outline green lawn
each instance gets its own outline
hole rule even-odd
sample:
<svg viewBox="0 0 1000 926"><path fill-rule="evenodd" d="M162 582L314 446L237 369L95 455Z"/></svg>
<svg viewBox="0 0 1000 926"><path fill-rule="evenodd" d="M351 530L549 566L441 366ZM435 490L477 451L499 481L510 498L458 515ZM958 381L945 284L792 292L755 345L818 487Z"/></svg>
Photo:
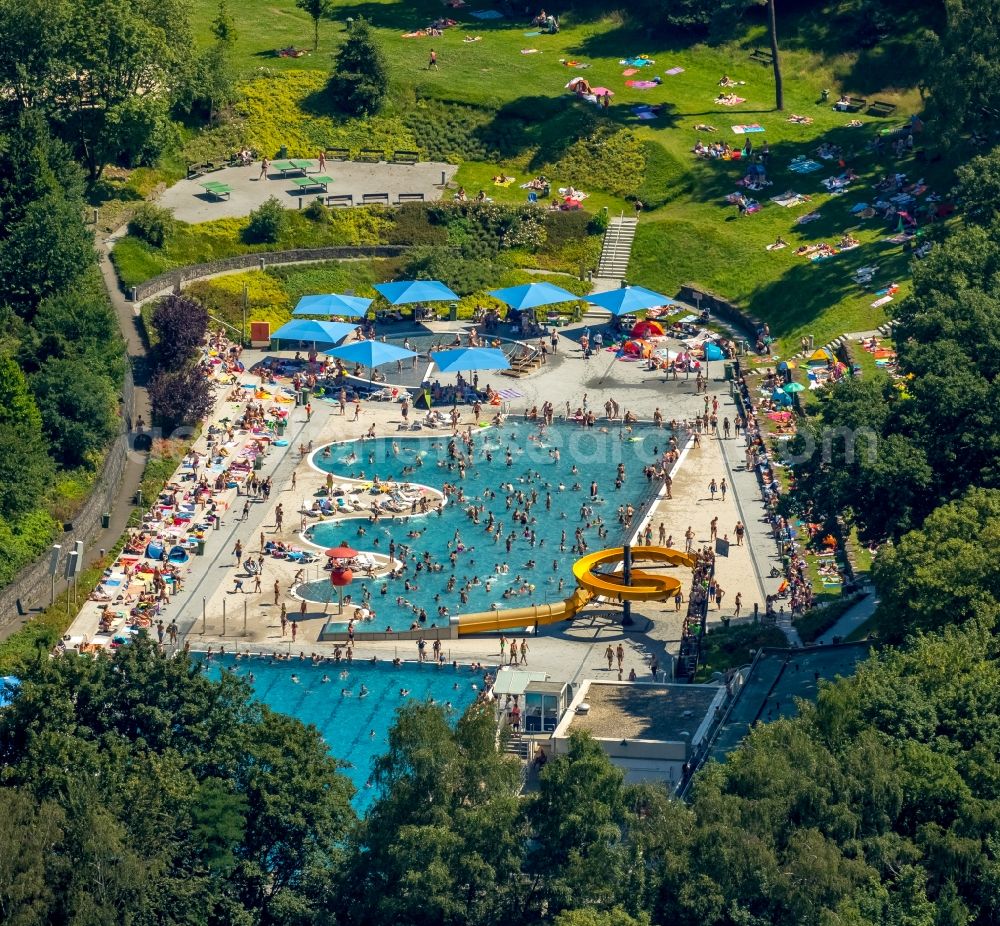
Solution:
<svg viewBox="0 0 1000 926"><path fill-rule="evenodd" d="M845 331L873 328L886 320L885 310L870 307L876 296L853 283L853 270L864 264L878 264L877 285L899 282L906 294L907 261L900 246L883 241L890 234L878 220L858 221L848 210L858 202L871 200L870 180L892 169L924 177L940 191L950 182L945 168L871 156L866 147L880 129L901 123L920 106L912 54L905 54L909 23L901 19L892 38L871 52L844 53L836 5L781 19L787 112L774 111L772 72L749 59L750 49L767 45L762 23L748 14L739 35L710 44L652 38L613 15L579 21L565 15L559 35L526 36L529 26L504 20L481 22L434 2L387 0L336 4L337 21L322 23L319 52L297 59L276 58L274 50L286 45L311 48L311 22L290 0L248 0L232 8L238 29L237 66L246 81L241 124L203 133L187 142L190 156L201 157L240 138L269 153L284 143L292 154L313 154L318 145L413 147L462 165L455 181L471 191L482 189L499 201L524 201L518 185L495 187L490 179L500 171L524 180L543 171L558 185L570 183L589 192L588 210L631 211L634 196L645 203L630 270L631 280L672 293L684 282L699 285L734 301L769 322L785 353L806 333L821 343ZM323 84L348 16L369 18L384 43L392 68L392 101L387 112L362 122L338 119ZM773 185L759 195L764 210L741 220L724 201L744 172L740 163L698 160L691 154L696 124L709 123L719 131L702 137L740 143L732 124L760 122L767 131L751 136L758 148L766 138L772 154L768 172ZM819 181L840 172L836 161L823 162L823 170L800 177L787 169L792 157L811 152L824 139L843 146L848 164L862 176L845 196L829 197ZM889 121L860 114L861 127L846 126L851 117L820 102L821 88L835 98L842 90L896 103L899 113ZM834 242L848 229L862 241L862 247L817 264L793 254L799 243ZM563 86L576 75L615 91L614 105L606 112L576 99ZM634 78L660 77L661 85L648 90L626 87L620 58L643 54L656 61ZM746 83L734 90L747 101L731 109L714 104L721 74ZM462 23L436 38L403 38L441 15L452 15ZM194 0L194 31L204 41L218 5L212 0ZM814 197L810 204L784 209L768 198L789 189ZM656 120L640 121L631 109L639 103L661 104L664 110ZM796 217L812 209L821 212L819 221L796 226ZM780 234L791 246L772 253L764 248ZM429 48L437 50L441 70L426 70ZM812 118L810 126L787 122L790 112ZM563 64L569 59L590 65L581 71ZM664 72L676 66L685 71L670 77Z"/></svg>

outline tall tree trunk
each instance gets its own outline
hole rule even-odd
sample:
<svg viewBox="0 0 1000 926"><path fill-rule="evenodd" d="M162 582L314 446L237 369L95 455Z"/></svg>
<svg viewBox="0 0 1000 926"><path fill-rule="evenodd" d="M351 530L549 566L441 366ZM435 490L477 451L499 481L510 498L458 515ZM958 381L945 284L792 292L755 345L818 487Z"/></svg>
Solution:
<svg viewBox="0 0 1000 926"><path fill-rule="evenodd" d="M783 85L776 28L776 19L775 0L767 0L769 33L775 83L775 92L776 108L779 112L784 110Z"/></svg>
<svg viewBox="0 0 1000 926"><path fill-rule="evenodd" d="M318 15L314 19L314 46L313 50L315 55L318 49L319 27L320 19Z"/></svg>

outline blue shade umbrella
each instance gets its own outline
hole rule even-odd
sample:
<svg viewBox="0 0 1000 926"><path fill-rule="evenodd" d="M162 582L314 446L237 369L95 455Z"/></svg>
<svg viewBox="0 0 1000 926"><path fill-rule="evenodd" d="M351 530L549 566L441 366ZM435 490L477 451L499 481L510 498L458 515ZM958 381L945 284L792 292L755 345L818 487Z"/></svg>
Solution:
<svg viewBox="0 0 1000 926"><path fill-rule="evenodd" d="M491 291L489 295L500 300L515 310L523 310L558 303L578 300L577 296L560 287L547 282L537 282Z"/></svg>
<svg viewBox="0 0 1000 926"><path fill-rule="evenodd" d="M325 352L330 356L372 368L389 362L417 356L416 352L385 342L370 340L349 343Z"/></svg>
<svg viewBox="0 0 1000 926"><path fill-rule="evenodd" d="M640 286L629 286L596 294L586 297L588 303L607 309L614 316L630 313L657 306L669 304L671 300L665 296Z"/></svg>
<svg viewBox="0 0 1000 926"><path fill-rule="evenodd" d="M459 298L452 290L439 281L434 281L414 280L416 281L401 281L374 285L374 288L392 305L451 300L455 300Z"/></svg>
<svg viewBox="0 0 1000 926"><path fill-rule="evenodd" d="M298 340L316 343L335 344L353 332L357 326L348 323L321 321L310 319L297 319L289 322L279 328L271 335L272 339Z"/></svg>
<svg viewBox="0 0 1000 926"><path fill-rule="evenodd" d="M509 368L510 364L503 352L494 348L461 348L452 350L431 352L431 357L441 372L450 373L474 370L500 370Z"/></svg>
<svg viewBox="0 0 1000 926"><path fill-rule="evenodd" d="M293 316L312 315L336 315L358 317L364 317L373 299L335 294L302 296L293 312Z"/></svg>

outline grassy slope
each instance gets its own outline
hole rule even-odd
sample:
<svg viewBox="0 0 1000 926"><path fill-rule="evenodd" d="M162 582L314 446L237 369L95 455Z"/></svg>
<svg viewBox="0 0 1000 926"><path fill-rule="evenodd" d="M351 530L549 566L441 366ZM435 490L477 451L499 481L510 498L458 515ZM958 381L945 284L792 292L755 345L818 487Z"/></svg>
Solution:
<svg viewBox="0 0 1000 926"><path fill-rule="evenodd" d="M578 121L574 108L595 109L572 100L562 86L576 74L615 90L615 105L601 119L616 127L628 126L659 147L663 155L641 193L644 200L665 199L665 206L643 215L631 270L635 281L671 291L684 282L696 283L742 304L770 322L773 332L793 344L804 333L823 341L844 331L871 328L885 320L884 310L869 308L874 298L851 283L852 269L866 263L880 264L879 284L905 278L906 262L899 247L880 242L885 230L876 221L858 224L849 217L849 206L869 196L860 182L856 192L834 199L821 194L820 180L837 172L835 162L804 178L786 171L790 159L828 138L859 152L884 122L863 116L864 127L845 128L849 117L817 103L819 88L830 88L834 97L842 89L900 103L900 114L912 111L920 104L915 92L886 90L887 74L904 85L912 83L912 56L901 53L908 23L899 23L899 38L859 57L838 52L838 34L828 17L816 15L780 23L785 40L786 111L813 117L812 126L794 125L774 111L771 71L749 60L748 49L766 44L761 25L748 25L740 40L714 46L651 41L644 33L623 27L615 17L582 23L565 17L560 35L526 37L524 24L475 22L466 14L453 14L464 22L439 38L405 39L400 35L448 11L437 2L371 1L337 4L338 20L364 15L377 27L391 62L397 107L413 106L414 95L510 111L546 114L513 140L512 156L503 163L466 163L456 179L470 189L486 187L499 199L521 200L523 190L491 188L489 178L499 169L523 177L558 162ZM719 137L736 144L730 124L759 121L772 149L770 195L792 188L815 197L811 206L783 209L766 201L763 212L741 221L720 202L741 174L738 163L696 161L690 153L697 122L716 125ZM233 9L239 32L237 60L247 77L263 66L276 71L326 69L343 34L340 22L322 23L319 52L299 59L274 58L273 49L286 45L311 46L311 23L289 0L247 0ZM649 77L677 64L686 70L650 91L625 88L619 57L648 53L657 63L636 76ZM802 242L832 241L851 228L865 246L819 265L794 256L792 248ZM713 105L722 73L747 83L738 91L748 102L732 109ZM666 114L654 122L636 122L629 107L640 102L665 103ZM860 153L848 162L866 178L897 167L892 161L878 163ZM195 32L204 37L216 7L215 0L195 0ZM590 208L626 209L628 204L591 186ZM806 226L794 226L794 217L811 208L821 210L822 220ZM778 253L763 250L779 233L794 246ZM439 51L440 72L424 69L430 47ZM575 58L592 63L586 71L571 70L559 58ZM481 42L463 44L465 35L482 35ZM905 164L900 169L923 175L925 169ZM562 103L555 116L549 114L553 97ZM523 48L538 48L539 54L521 55Z"/></svg>

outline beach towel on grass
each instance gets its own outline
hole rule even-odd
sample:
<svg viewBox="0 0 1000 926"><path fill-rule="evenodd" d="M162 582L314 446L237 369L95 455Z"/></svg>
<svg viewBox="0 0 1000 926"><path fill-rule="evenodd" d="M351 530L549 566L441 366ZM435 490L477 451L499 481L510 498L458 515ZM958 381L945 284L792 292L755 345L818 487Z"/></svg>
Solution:
<svg viewBox="0 0 1000 926"><path fill-rule="evenodd" d="M732 106L738 105L746 101L746 99L735 96L725 99L718 97L713 101L715 105Z"/></svg>
<svg viewBox="0 0 1000 926"><path fill-rule="evenodd" d="M541 32L537 31L529 31L524 33L524 37L533 37L541 35Z"/></svg>
<svg viewBox="0 0 1000 926"><path fill-rule="evenodd" d="M812 172L821 168L822 164L817 161L804 158L793 160L788 167L791 171L802 174Z"/></svg>
<svg viewBox="0 0 1000 926"><path fill-rule="evenodd" d="M684 72L686 70L682 67L676 66L665 71L665 75L674 76Z"/></svg>
<svg viewBox="0 0 1000 926"><path fill-rule="evenodd" d="M893 296L886 295L874 301L871 305L872 308L878 308L889 303L893 301Z"/></svg>
<svg viewBox="0 0 1000 926"><path fill-rule="evenodd" d="M785 208L791 207L807 201L807 197L794 191L786 191L778 196L772 197L771 201Z"/></svg>
<svg viewBox="0 0 1000 926"><path fill-rule="evenodd" d="M535 49L523 49L519 52L523 55L527 55L539 53L539 49Z"/></svg>
<svg viewBox="0 0 1000 926"><path fill-rule="evenodd" d="M752 124L734 125L730 127L735 134L742 135L765 132L765 128L757 123Z"/></svg>
<svg viewBox="0 0 1000 926"><path fill-rule="evenodd" d="M634 89L651 89L659 86L660 82L659 80L628 80L626 82L626 86Z"/></svg>
<svg viewBox="0 0 1000 926"><path fill-rule="evenodd" d="M640 68L650 66L656 63L654 60L644 56L638 56L631 58L621 59L618 64L633 68Z"/></svg>
<svg viewBox="0 0 1000 926"><path fill-rule="evenodd" d="M796 224L807 224L810 222L817 220L822 216L817 212L812 212L798 217L796 220Z"/></svg>
<svg viewBox="0 0 1000 926"><path fill-rule="evenodd" d="M470 15L479 20L496 20L504 18L503 13L496 10L488 9L486 10L481 10L471 11Z"/></svg>
<svg viewBox="0 0 1000 926"><path fill-rule="evenodd" d="M635 68L627 68L622 72L622 76L626 77L630 77L640 72Z"/></svg>

